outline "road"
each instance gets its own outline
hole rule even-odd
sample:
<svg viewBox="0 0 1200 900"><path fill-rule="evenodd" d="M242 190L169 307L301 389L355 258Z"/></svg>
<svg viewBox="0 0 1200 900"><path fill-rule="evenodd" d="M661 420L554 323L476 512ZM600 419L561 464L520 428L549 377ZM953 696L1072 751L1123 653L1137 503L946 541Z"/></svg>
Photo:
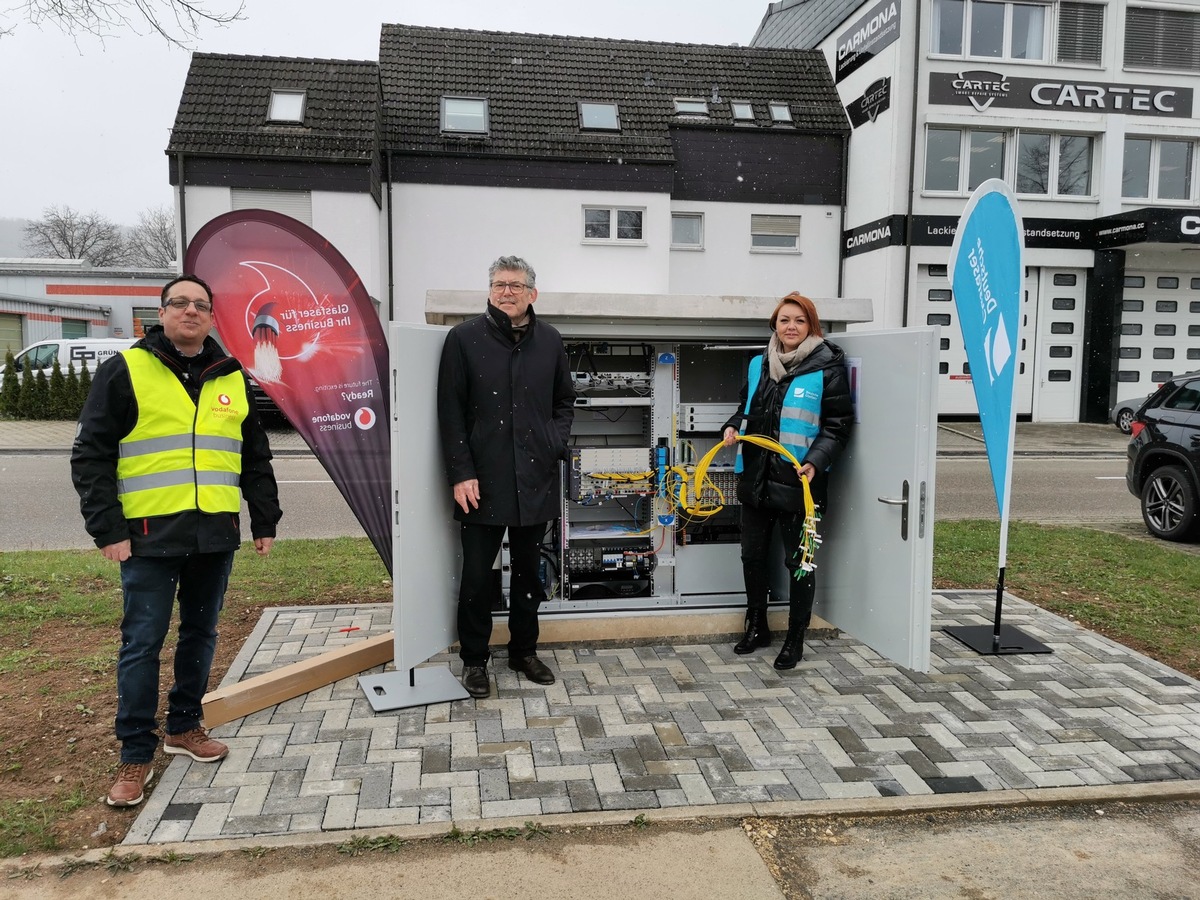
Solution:
<svg viewBox="0 0 1200 900"><path fill-rule="evenodd" d="M1141 523L1139 500L1129 492L1124 479L1125 460L1082 457L1035 458L1018 457L1014 459L1011 511L1011 519L1051 524L1132 522ZM935 519L997 518L995 495L986 461L979 458L939 458L936 463Z"/></svg>
<svg viewBox="0 0 1200 900"><path fill-rule="evenodd" d="M1012 519L1050 523L1141 522L1137 501L1124 487L1124 460L1084 458L1017 458L1014 462ZM70 483L67 453L0 455L0 495L6 498L0 518L0 550L92 548L93 544L84 531L76 497ZM274 460L284 514L279 533L280 539L361 536L365 533L319 463L314 458L285 456ZM986 462L983 458L942 458L937 461L936 519L996 518L996 506Z"/></svg>
<svg viewBox="0 0 1200 900"><path fill-rule="evenodd" d="M0 454L0 493L5 499L0 517L0 551L40 549L76 549L95 548L84 528L76 495L71 485L68 453L54 454ZM314 457L276 457L274 463L284 513L278 536L283 539L365 536L363 530L321 465ZM243 537L249 539L249 517L243 511Z"/></svg>

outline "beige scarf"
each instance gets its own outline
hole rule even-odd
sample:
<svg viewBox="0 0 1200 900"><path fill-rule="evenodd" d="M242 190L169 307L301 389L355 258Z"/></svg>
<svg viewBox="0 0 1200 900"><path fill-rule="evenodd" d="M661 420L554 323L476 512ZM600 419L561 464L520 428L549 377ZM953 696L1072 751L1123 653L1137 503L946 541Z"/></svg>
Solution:
<svg viewBox="0 0 1200 900"><path fill-rule="evenodd" d="M814 350L823 343L823 338L810 334L797 348L790 352L784 352L777 334L772 334L767 348L768 370L769 377L779 383L788 373L799 365Z"/></svg>

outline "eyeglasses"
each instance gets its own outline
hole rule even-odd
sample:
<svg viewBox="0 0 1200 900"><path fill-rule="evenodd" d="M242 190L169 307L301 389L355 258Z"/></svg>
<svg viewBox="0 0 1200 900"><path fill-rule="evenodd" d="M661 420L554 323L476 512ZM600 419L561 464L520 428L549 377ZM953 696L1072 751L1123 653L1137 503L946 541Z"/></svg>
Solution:
<svg viewBox="0 0 1200 900"><path fill-rule="evenodd" d="M504 293L510 291L513 293L520 293L528 289L529 285L518 282L492 282L490 286L492 290L497 293Z"/></svg>
<svg viewBox="0 0 1200 900"><path fill-rule="evenodd" d="M176 310L181 311L187 310L190 305L194 305L197 311L202 314L207 314L211 312L212 308L212 303L205 300L195 300L180 298L173 298L165 301L163 305L168 306Z"/></svg>

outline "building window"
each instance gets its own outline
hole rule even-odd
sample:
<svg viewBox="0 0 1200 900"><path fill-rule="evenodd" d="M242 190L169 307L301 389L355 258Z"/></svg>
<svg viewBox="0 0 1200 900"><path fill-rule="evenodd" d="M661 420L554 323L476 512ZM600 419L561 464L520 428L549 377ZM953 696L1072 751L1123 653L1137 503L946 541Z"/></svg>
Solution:
<svg viewBox="0 0 1200 900"><path fill-rule="evenodd" d="M703 249L703 213L672 213L671 219L672 235L671 248L684 249Z"/></svg>
<svg viewBox="0 0 1200 900"><path fill-rule="evenodd" d="M1103 41L1104 6L1096 3L1068 2L1059 3L1058 12L1056 50L1056 61L1062 63L1075 63L1100 65Z"/></svg>
<svg viewBox="0 0 1200 900"><path fill-rule="evenodd" d="M1130 6L1126 8L1124 62L1125 68L1173 70L1200 72L1200 13L1190 11L1159 9Z"/></svg>
<svg viewBox="0 0 1200 900"><path fill-rule="evenodd" d="M483 98L441 97L441 131L448 132L478 134L487 134L489 129L488 112L488 100Z"/></svg>
<svg viewBox="0 0 1200 900"><path fill-rule="evenodd" d="M264 209L281 213L311 226L313 222L312 211L312 196L310 191L302 191L232 188L230 192L232 210L251 209Z"/></svg>
<svg viewBox="0 0 1200 900"><path fill-rule="evenodd" d="M579 102L580 127L585 130L601 130L620 131L619 117L617 103Z"/></svg>
<svg viewBox="0 0 1200 900"><path fill-rule="evenodd" d="M306 101L306 91L300 91L272 90L267 117L269 122L302 124L304 121Z"/></svg>
<svg viewBox="0 0 1200 900"><path fill-rule="evenodd" d="M732 116L735 122L748 122L753 123L755 120L752 104L748 102L735 101L731 102Z"/></svg>
<svg viewBox="0 0 1200 900"><path fill-rule="evenodd" d="M703 99L689 98L674 98L674 112L679 115L700 116L707 117L709 113L707 101Z"/></svg>
<svg viewBox="0 0 1200 900"><path fill-rule="evenodd" d="M599 207L584 207L584 232L583 237L586 242L643 242L643 209Z"/></svg>
<svg viewBox="0 0 1200 900"><path fill-rule="evenodd" d="M988 178L999 178L1012 185L1018 194L1029 194L1047 198L1092 197L1092 181L1094 138L1086 135L1059 135L1051 133L952 128L930 128L927 133L924 191L967 194ZM1015 162L1010 162L1007 150L1010 140L1016 149Z"/></svg>
<svg viewBox="0 0 1200 900"><path fill-rule="evenodd" d="M791 124L793 120L789 104L782 102L772 102L768 104L772 121L777 124Z"/></svg>
<svg viewBox="0 0 1200 900"><path fill-rule="evenodd" d="M932 7L932 52L936 54L994 60L1045 61L1048 57L1047 6L1043 4L1000 0L934 0Z"/></svg>
<svg viewBox="0 0 1200 900"><path fill-rule="evenodd" d="M799 243L801 216L773 215L760 215L756 214L751 216L751 250L778 252L799 252Z"/></svg>
<svg viewBox="0 0 1200 900"><path fill-rule="evenodd" d="M1187 201L1192 199L1193 183L1194 143L1190 141L1127 137L1125 141L1124 152L1122 197L1158 201Z"/></svg>
<svg viewBox="0 0 1200 900"><path fill-rule="evenodd" d="M1090 196L1093 149L1093 140L1090 136L1068 135L1056 135L1032 132L1020 132L1017 137L1017 165L1015 189L1018 194L1034 194L1048 197L1069 196Z"/></svg>
<svg viewBox="0 0 1200 900"><path fill-rule="evenodd" d="M87 320L83 320L64 318L61 321L61 335L64 340L85 338L88 337L88 324Z"/></svg>
<svg viewBox="0 0 1200 900"><path fill-rule="evenodd" d="M925 191L969 193L988 178L1004 178L1006 133L1002 131L932 128L927 131L925 178ZM967 166L962 165L962 159L967 159Z"/></svg>

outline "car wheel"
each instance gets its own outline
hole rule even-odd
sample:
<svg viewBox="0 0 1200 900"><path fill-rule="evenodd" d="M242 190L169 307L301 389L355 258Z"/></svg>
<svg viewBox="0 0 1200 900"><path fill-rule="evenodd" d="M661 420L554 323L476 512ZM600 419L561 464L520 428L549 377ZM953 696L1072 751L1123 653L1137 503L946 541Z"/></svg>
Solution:
<svg viewBox="0 0 1200 900"><path fill-rule="evenodd" d="M1123 433L1130 434L1132 430L1132 425L1134 414L1132 409L1127 408L1121 410L1116 417L1116 427Z"/></svg>
<svg viewBox="0 0 1200 900"><path fill-rule="evenodd" d="M1198 501L1196 490L1186 470L1177 466L1165 466L1154 470L1146 480L1141 493L1141 508L1144 521L1149 531L1156 536L1171 541L1184 541L1196 530Z"/></svg>

